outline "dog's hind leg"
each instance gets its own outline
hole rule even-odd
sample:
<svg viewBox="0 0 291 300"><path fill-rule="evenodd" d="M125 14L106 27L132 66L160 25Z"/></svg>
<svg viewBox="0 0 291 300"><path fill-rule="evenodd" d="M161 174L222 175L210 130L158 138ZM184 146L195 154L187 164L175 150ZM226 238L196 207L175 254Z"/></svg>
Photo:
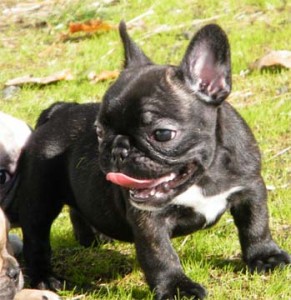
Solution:
<svg viewBox="0 0 291 300"><path fill-rule="evenodd" d="M92 228L77 210L73 208L70 208L70 219L72 223L75 238L82 246L86 247L90 247L90 246L95 244L95 235Z"/></svg>
<svg viewBox="0 0 291 300"><path fill-rule="evenodd" d="M88 223L85 219L79 212L79 211L73 208L70 208L70 217L73 227L74 235L76 239L81 245L85 247L89 247L92 246L97 247L102 244L112 241L112 239L108 237L101 233L91 226Z"/></svg>

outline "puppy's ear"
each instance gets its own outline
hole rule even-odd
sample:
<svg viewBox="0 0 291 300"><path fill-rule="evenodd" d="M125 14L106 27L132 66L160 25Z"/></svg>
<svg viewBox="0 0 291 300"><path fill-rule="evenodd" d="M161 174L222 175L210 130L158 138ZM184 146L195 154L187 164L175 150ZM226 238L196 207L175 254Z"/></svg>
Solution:
<svg viewBox="0 0 291 300"><path fill-rule="evenodd" d="M150 60L128 35L126 25L124 21L121 21L119 25L119 31L123 44L124 48L125 58L124 68L132 67L136 67L144 65L152 64L151 60Z"/></svg>
<svg viewBox="0 0 291 300"><path fill-rule="evenodd" d="M225 33L218 25L210 24L202 28L193 38L181 63L180 67L184 75L187 84L200 99L212 104L219 104L230 94L231 88L231 66L229 42Z"/></svg>

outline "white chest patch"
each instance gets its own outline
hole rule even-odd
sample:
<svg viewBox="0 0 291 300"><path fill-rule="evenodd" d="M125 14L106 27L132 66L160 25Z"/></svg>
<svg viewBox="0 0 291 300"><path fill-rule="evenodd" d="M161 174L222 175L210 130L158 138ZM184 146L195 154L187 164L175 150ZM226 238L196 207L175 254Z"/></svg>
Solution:
<svg viewBox="0 0 291 300"><path fill-rule="evenodd" d="M178 196L173 200L172 204L185 206L188 207L193 208L194 211L203 215L206 219L206 225L210 224L215 221L217 216L225 211L227 207L227 199L230 195L243 189L241 186L233 187L228 190L216 195L210 196L204 196L201 187L197 186L198 185L194 185L186 191Z"/></svg>

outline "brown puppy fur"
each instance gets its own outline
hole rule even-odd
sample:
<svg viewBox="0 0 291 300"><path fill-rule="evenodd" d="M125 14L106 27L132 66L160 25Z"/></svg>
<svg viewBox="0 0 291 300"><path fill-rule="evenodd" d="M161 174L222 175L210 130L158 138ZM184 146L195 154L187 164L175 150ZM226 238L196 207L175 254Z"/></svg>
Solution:
<svg viewBox="0 0 291 300"><path fill-rule="evenodd" d="M24 284L23 277L21 270L17 261L13 256L11 251L12 251L8 241L7 234L9 228L9 224L1 208L0 209L0 300L41 300L45 299L50 300L60 300L59 296L52 292L44 290L22 289Z"/></svg>
<svg viewBox="0 0 291 300"><path fill-rule="evenodd" d="M23 277L17 261L9 252L9 247L7 243L8 222L7 221L2 210L0 208L0 299L4 300L8 300L13 299L14 295L23 287Z"/></svg>

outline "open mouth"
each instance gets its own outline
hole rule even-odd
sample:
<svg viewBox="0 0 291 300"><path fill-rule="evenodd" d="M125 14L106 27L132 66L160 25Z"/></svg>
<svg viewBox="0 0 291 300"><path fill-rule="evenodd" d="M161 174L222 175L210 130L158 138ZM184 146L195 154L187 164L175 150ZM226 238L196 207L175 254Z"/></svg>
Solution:
<svg viewBox="0 0 291 300"><path fill-rule="evenodd" d="M177 172L173 172L163 176L159 178L151 179L138 179L130 177L122 173L115 173L111 172L107 174L106 179L116 184L129 189L129 192L131 200L139 203L146 202L162 202L169 199L169 197L175 194L178 188L182 188L189 180L197 169L197 165L193 163L189 163Z"/></svg>

